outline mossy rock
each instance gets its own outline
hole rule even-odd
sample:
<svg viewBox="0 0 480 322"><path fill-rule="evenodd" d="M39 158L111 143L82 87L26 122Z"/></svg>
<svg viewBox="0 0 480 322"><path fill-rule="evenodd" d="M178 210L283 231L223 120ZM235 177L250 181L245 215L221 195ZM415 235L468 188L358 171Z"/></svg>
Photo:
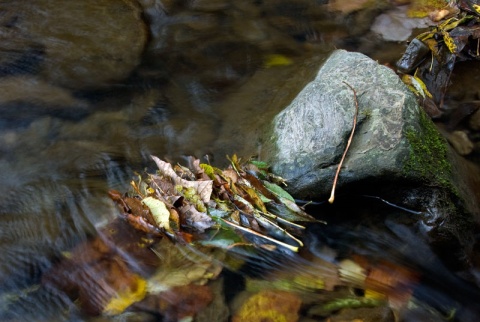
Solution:
<svg viewBox="0 0 480 322"><path fill-rule="evenodd" d="M272 164L273 171L287 180L289 192L297 198L308 200L327 200L330 193L336 171L351 132L355 111L355 96L349 84L355 91L359 108L356 130L339 176L336 194L369 194L383 197L413 209L418 209L426 216L432 210L438 220L429 229L429 238L441 245L457 245L467 249L472 235L471 224L479 214L478 197L467 172L462 170L464 166L432 122L418 104L414 96L391 69L381 65L362 54L336 50L320 68L315 79L307 85L303 89L284 110L277 115L263 137L262 156Z"/></svg>
<svg viewBox="0 0 480 322"><path fill-rule="evenodd" d="M330 193L335 173L351 133L355 111L355 94L357 98L359 111L356 128L351 144L340 173L338 186L339 190L353 184L365 182L402 182L447 189L455 195L461 194L456 184L456 175L453 170L455 159L447 142L417 102L416 98L392 70L375 62L363 54L337 50L330 57L320 68L315 79L305 86L302 90L284 110L277 115L263 136L262 157L270 162L275 173L287 179L289 186L289 191L297 197L309 199L322 199Z"/></svg>

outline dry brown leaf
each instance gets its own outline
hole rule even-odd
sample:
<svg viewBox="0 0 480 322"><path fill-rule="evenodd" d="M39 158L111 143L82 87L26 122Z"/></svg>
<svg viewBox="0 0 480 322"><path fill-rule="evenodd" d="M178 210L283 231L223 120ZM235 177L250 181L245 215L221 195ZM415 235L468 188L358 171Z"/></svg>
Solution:
<svg viewBox="0 0 480 322"><path fill-rule="evenodd" d="M175 185L180 185L186 188L194 188L197 193L201 199L204 203L208 203L210 199L213 189L213 180L195 181L190 181L183 179L176 174L172 167L170 163L164 161L155 156L151 156L154 161L159 169L160 173L167 177L171 178Z"/></svg>

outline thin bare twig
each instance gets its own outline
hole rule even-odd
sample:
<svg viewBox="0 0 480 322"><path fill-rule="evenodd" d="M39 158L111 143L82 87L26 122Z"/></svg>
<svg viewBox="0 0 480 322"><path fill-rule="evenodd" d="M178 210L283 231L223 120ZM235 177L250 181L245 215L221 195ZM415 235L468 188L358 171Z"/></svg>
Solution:
<svg viewBox="0 0 480 322"><path fill-rule="evenodd" d="M359 107L358 106L358 101L356 92L354 88L349 84L344 81L342 82L349 87L353 92L354 96L355 108L355 112L353 122L352 130L345 149L337 169L334 180L330 197L328 201L331 205L334 201L335 195L335 190L338 179L339 174L343 163L349 148L355 131L356 126Z"/></svg>

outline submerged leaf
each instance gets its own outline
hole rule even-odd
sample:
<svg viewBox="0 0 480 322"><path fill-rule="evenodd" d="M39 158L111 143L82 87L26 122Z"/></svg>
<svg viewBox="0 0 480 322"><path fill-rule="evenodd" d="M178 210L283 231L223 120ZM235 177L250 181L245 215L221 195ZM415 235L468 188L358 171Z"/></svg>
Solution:
<svg viewBox="0 0 480 322"><path fill-rule="evenodd" d="M140 301L145 297L146 293L146 286L147 284L145 280L138 276L135 276L133 282L125 289L119 291L115 297L111 298L107 305L104 308L103 312L108 315L114 315L122 313L125 309L134 303Z"/></svg>
<svg viewBox="0 0 480 322"><path fill-rule="evenodd" d="M265 63L264 64L266 68L269 68L277 66L285 66L290 65L293 63L291 59L283 55L277 54L266 55Z"/></svg>
<svg viewBox="0 0 480 322"><path fill-rule="evenodd" d="M275 321L297 321L299 317L298 313L300 309L302 302L298 295L294 293L282 291L264 290L250 297L241 307L237 313L233 316L232 321L237 322L248 321L252 322Z"/></svg>
<svg viewBox="0 0 480 322"><path fill-rule="evenodd" d="M317 221L317 220L303 211L299 208L297 208L301 211L296 211L292 209L294 203L292 203L287 199L282 199L283 203L279 203L273 202L266 203L266 206L269 212L287 221L300 222L313 222Z"/></svg>
<svg viewBox="0 0 480 322"><path fill-rule="evenodd" d="M180 286L184 286L192 284L203 285L207 283L209 279L215 278L222 272L222 266L212 258L219 252L211 251L207 255L186 246L176 245L174 248L169 240L164 239L154 246L153 250L159 258L160 262L155 273L147 281L147 289L150 294L155 294L166 291L174 287Z"/></svg>
<svg viewBox="0 0 480 322"><path fill-rule="evenodd" d="M337 299L329 302L321 307L321 310L325 316L332 312L347 308L375 307L386 304L385 302L380 300L361 297L346 297L348 298Z"/></svg>
<svg viewBox="0 0 480 322"><path fill-rule="evenodd" d="M267 236L261 234L251 229L247 228L241 226L225 220L221 219L223 221L227 224L242 232L247 239L253 239L255 240L254 244L260 246L264 244L269 244L275 246L280 246L290 250L294 252L298 252L299 248L274 239Z"/></svg>

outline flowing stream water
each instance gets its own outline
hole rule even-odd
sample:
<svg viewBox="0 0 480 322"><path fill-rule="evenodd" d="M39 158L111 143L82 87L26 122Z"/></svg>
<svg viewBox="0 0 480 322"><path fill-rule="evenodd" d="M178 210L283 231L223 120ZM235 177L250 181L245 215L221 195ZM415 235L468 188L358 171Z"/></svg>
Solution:
<svg viewBox="0 0 480 322"><path fill-rule="evenodd" d="M183 156L192 155L204 157L220 167L226 165L225 155L258 153L255 141L264 125L311 79L314 71L334 48L360 49L384 63L390 63L399 58L404 44L382 44L371 33L361 38L383 5L360 14L336 15L321 1L291 0L265 1L220 1L98 0L67 1L57 0L0 0L0 319L5 321L82 320L95 319L81 313L72 313L72 303L58 292L52 292L41 287L42 278L65 253L97 233L101 226L118 216L118 210L107 195L108 189L126 191L135 172L155 169L150 154L172 161L182 161ZM281 261L268 254L264 261L248 263L238 272L225 278L226 295L231 298L242 289L235 285L243 274L271 280L276 271L315 268L315 258L349 257L353 254L397 262L415 268L425 281L414 288L418 298L445 315L473 304L472 298L479 292L451 273L426 245L421 244L406 226L394 224L388 218L407 214L380 202L361 199L352 207L342 206L332 209L322 205L306 207L329 222L328 228L312 226L308 231L305 254ZM371 213L371 222L341 223L342 214L357 210ZM439 317L422 307L405 314L405 321L423 321L422 316Z"/></svg>

